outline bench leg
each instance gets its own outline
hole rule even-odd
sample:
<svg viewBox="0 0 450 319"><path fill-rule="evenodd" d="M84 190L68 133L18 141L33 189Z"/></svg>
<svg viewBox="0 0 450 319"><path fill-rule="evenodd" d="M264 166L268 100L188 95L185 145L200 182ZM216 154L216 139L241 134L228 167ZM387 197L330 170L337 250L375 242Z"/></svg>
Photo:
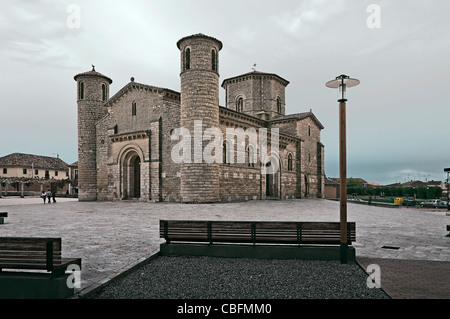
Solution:
<svg viewBox="0 0 450 319"><path fill-rule="evenodd" d="M0 224L4 224L4 218L2 217L0 217Z"/></svg>

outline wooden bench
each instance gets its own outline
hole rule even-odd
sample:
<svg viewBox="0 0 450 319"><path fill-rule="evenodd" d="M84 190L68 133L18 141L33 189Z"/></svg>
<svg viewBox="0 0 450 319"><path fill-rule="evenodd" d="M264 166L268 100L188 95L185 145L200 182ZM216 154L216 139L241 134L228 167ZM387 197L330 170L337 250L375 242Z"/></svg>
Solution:
<svg viewBox="0 0 450 319"><path fill-rule="evenodd" d="M44 270L55 275L64 273L69 265L77 265L81 268L81 258L62 258L62 249L61 238L42 238L6 237L0 237L0 273L5 269L11 269Z"/></svg>
<svg viewBox="0 0 450 319"><path fill-rule="evenodd" d="M160 220L160 238L164 238L166 243L161 245L160 250L163 254L173 255L175 250L190 248L202 251L206 254L214 253L213 249L204 246L216 246L216 250L225 249L230 247L217 246L216 244L236 244L235 249L245 248L242 244L250 244L254 246L264 245L266 250L270 244L271 249L283 246L284 248L303 247L303 251L308 251L313 247L324 247L323 251L332 252L336 258L335 251L340 245L340 222L279 222L225 221L199 221L177 220ZM350 247L356 239L355 222L348 222L347 233L347 243ZM203 247L198 245L184 246L175 245L188 243L202 243ZM299 252L295 251L295 255L299 256ZM256 249L246 249L250 252Z"/></svg>
<svg viewBox="0 0 450 319"><path fill-rule="evenodd" d="M4 224L4 218L7 218L8 217L8 213L6 212L0 212L0 224Z"/></svg>
<svg viewBox="0 0 450 319"><path fill-rule="evenodd" d="M81 270L81 258L63 258L61 238L11 237L0 237L0 297L7 298L66 298L74 294L74 289L67 284L67 279L69 275L65 273L69 266L76 266L77 270Z"/></svg>

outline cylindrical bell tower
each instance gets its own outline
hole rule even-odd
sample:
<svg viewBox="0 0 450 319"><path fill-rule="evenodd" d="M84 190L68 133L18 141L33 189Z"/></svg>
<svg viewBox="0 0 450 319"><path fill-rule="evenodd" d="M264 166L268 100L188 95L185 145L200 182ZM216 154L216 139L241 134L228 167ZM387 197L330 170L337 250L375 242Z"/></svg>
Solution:
<svg viewBox="0 0 450 319"><path fill-rule="evenodd" d="M199 202L203 203L219 201L219 163L206 163L203 157L194 146L201 142L201 154L209 141L194 141L194 132L201 130L202 136L207 128L219 128L219 53L223 44L215 38L201 34L196 34L181 39L176 43L181 53L181 104L180 119L181 127L189 130L191 137L191 150L192 158L191 163L182 162L181 167L181 202Z"/></svg>
<svg viewBox="0 0 450 319"><path fill-rule="evenodd" d="M96 142L97 138L96 133L96 123L104 114L104 104L109 100L109 87L112 82L111 79L95 71L94 66L91 71L76 75L74 78L77 83L78 132L78 197L79 201L93 201L97 200L97 166L96 159L97 147Z"/></svg>

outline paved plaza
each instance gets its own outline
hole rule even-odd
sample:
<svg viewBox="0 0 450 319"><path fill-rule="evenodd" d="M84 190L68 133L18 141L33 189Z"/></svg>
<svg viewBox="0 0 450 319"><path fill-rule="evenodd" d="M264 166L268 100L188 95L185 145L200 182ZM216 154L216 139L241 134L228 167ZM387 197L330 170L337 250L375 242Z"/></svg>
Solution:
<svg viewBox="0 0 450 319"><path fill-rule="evenodd" d="M278 201L254 201L234 203L195 204L127 202L79 202L75 199L57 198L58 203L46 204L39 198L26 198L2 197L0 201L0 211L8 212L8 216L0 227L0 236L37 237L62 237L63 256L82 258L81 288L76 290L77 296L82 296L156 254L163 240L159 238L159 219L177 219L267 221L339 221L339 202L319 199L302 199ZM446 225L450 224L450 219L445 210L406 208L390 208L362 205L348 202L348 221L356 222L357 237L354 245L358 262L364 269L370 264L379 264L381 269L382 287L392 298L450 298L450 284L448 275L450 271L450 237L447 237Z"/></svg>

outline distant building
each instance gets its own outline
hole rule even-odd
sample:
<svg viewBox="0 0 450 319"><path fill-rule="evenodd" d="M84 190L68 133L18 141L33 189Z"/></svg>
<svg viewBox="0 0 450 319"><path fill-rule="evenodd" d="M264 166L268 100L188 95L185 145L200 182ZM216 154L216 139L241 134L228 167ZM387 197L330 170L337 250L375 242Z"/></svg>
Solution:
<svg viewBox="0 0 450 319"><path fill-rule="evenodd" d="M49 184L46 187L55 189L58 187L54 184L52 187L52 182L66 180L69 173L67 164L58 157L52 157L28 154L20 153L13 153L0 158L0 185L4 192L24 190L25 187L25 192L37 192L41 191L44 185ZM31 181L37 181L38 179L41 183L34 183ZM49 181L46 183L43 181Z"/></svg>
<svg viewBox="0 0 450 319"><path fill-rule="evenodd" d="M59 158L19 153L13 153L0 158L0 177L34 178L57 179L67 179L68 175L68 165Z"/></svg>
<svg viewBox="0 0 450 319"><path fill-rule="evenodd" d="M325 178L324 187L325 188L324 193L324 198L329 199L336 199L340 198L340 186L339 179L333 178Z"/></svg>
<svg viewBox="0 0 450 319"><path fill-rule="evenodd" d="M418 188L419 187L427 187L427 184L421 181L412 181L411 179L411 181L399 184L397 187L414 187Z"/></svg>
<svg viewBox="0 0 450 319"><path fill-rule="evenodd" d="M426 181L428 182L417 181L419 180L413 181L412 180L404 183L397 183L386 185L388 187L413 187L417 188L422 187L440 187L444 190L446 188L445 184L441 181Z"/></svg>
<svg viewBox="0 0 450 319"><path fill-rule="evenodd" d="M444 190L446 190L446 186L444 182L440 181L436 181L432 180L425 183L427 187L440 187Z"/></svg>
<svg viewBox="0 0 450 319"><path fill-rule="evenodd" d="M68 190L70 195L77 194L78 192L78 161L68 165L69 172L68 176L70 181Z"/></svg>
<svg viewBox="0 0 450 319"><path fill-rule="evenodd" d="M340 178L330 178L326 177L325 179L324 186L324 198L331 199L336 199L340 197ZM368 182L361 178L348 178L347 181L348 183L350 180L354 183L358 183L356 184L361 185L357 187L371 188L376 187L381 187L383 186L375 182Z"/></svg>

